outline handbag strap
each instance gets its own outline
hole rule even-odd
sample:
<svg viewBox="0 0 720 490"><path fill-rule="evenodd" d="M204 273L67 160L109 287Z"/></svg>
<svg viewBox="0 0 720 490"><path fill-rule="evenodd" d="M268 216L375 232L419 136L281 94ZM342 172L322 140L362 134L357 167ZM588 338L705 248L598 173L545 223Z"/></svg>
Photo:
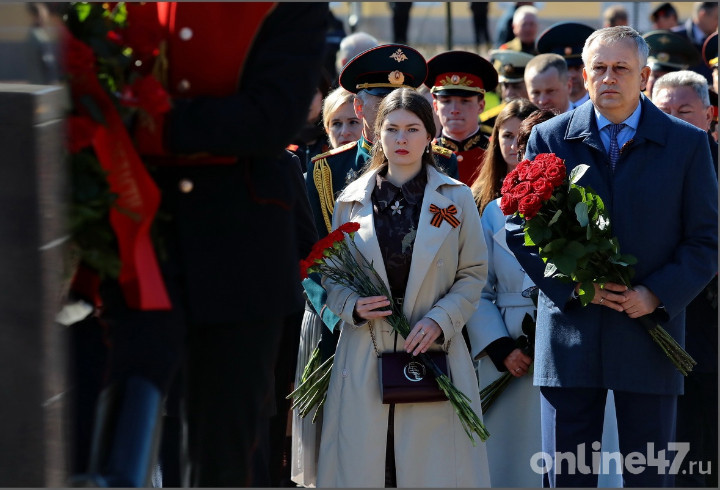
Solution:
<svg viewBox="0 0 720 490"><path fill-rule="evenodd" d="M374 332L374 328L373 323L371 320L369 323L369 328L372 341L377 357L380 358L381 356L377 344Z"/></svg>

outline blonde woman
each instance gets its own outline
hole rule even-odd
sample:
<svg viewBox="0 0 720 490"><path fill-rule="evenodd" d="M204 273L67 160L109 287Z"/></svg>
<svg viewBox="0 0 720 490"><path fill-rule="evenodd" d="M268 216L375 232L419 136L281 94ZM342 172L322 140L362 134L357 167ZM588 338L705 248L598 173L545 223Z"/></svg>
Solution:
<svg viewBox="0 0 720 490"><path fill-rule="evenodd" d="M330 143L330 147L334 149L346 144L359 140L362 133L362 124L360 119L356 116L353 104L354 94L339 86L329 94L324 101L322 110L323 114L323 124Z"/></svg>

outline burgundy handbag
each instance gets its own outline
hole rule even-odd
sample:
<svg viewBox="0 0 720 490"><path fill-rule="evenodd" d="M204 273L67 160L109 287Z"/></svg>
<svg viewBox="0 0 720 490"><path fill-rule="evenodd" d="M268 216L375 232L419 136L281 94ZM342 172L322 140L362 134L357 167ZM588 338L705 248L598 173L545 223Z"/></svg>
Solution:
<svg viewBox="0 0 720 490"><path fill-rule="evenodd" d="M404 351L383 353L379 359L379 374L382 399L382 404L399 403L414 403L444 401L448 399L439 387L434 376L419 359ZM448 374L447 365L447 354L443 351L429 351L425 353L435 362L443 373Z"/></svg>

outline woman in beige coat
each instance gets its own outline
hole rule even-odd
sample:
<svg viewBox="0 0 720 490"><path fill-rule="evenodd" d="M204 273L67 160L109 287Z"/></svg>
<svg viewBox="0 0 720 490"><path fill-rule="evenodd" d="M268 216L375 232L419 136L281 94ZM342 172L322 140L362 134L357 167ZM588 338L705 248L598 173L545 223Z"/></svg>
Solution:
<svg viewBox="0 0 720 490"><path fill-rule="evenodd" d="M396 335L384 317L390 314L388 299L384 297L362 298L350 289L324 280L328 293L328 305L343 321L325 406L317 482L318 487L481 487L490 485L485 446L476 436L477 446L473 447L449 401L383 405L379 385L378 358L371 331L379 353L401 349L415 354L429 350L446 350L453 384L470 398L472 409L481 414L476 375L460 330L476 309L487 274L487 254L478 212L469 188L435 169L432 152L426 152L435 128L430 104L414 90L396 89L380 105L375 129L379 142L367 171L340 194L334 212L333 227L352 220L361 225L354 239L358 248L372 263L396 300L402 296L403 311L412 328L406 340ZM435 214L429 209L433 204L442 210L455 206L457 222L442 220L437 227L431 223Z"/></svg>

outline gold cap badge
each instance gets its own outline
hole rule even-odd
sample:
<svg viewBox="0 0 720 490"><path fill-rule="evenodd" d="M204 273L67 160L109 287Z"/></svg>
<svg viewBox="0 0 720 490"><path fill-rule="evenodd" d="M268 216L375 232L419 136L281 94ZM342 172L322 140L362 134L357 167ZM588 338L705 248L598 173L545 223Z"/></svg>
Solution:
<svg viewBox="0 0 720 490"><path fill-rule="evenodd" d="M388 76L388 79L391 84L396 85L402 85L405 79L404 75L401 71L397 70L393 70L395 71L390 72Z"/></svg>
<svg viewBox="0 0 720 490"><path fill-rule="evenodd" d="M391 55L390 54L390 58L394 59L398 62L401 62L407 60L408 58L402 51L401 49L396 49L398 50Z"/></svg>

